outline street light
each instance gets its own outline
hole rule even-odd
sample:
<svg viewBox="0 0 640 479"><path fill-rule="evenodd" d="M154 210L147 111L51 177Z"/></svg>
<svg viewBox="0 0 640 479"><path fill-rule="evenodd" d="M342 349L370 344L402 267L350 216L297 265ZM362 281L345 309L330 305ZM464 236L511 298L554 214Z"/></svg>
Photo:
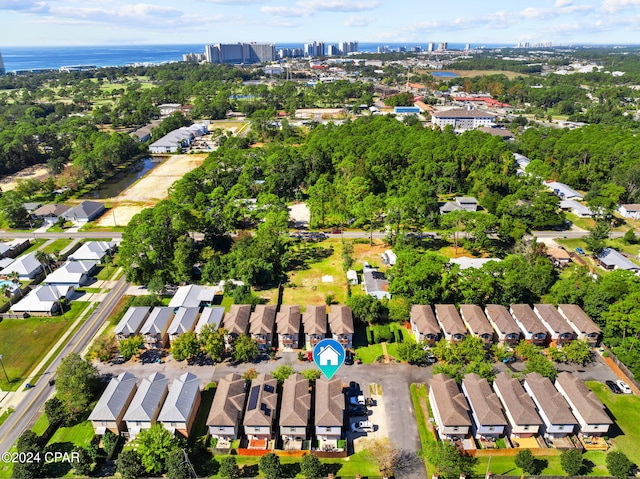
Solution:
<svg viewBox="0 0 640 479"><path fill-rule="evenodd" d="M10 383L10 381L7 374L6 370L2 361L3 357L4 356L0 354L0 365L2 365L2 368L4 372L4 374L8 383Z"/></svg>

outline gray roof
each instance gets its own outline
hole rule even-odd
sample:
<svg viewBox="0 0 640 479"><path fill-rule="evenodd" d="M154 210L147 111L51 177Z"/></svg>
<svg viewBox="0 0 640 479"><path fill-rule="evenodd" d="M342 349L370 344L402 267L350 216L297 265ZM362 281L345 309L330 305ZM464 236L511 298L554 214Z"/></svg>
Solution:
<svg viewBox="0 0 640 479"><path fill-rule="evenodd" d="M507 422L502 412L501 404L498 398L491 388L487 380L474 373L466 375L463 380L462 385L470 405L475 415L479 422L478 426L506 426Z"/></svg>
<svg viewBox="0 0 640 479"><path fill-rule="evenodd" d="M82 203L76 206L65 211L61 216L69 220L76 220L80 219L85 220L89 220L93 219L103 212L105 209L104 203L91 201L83 201Z"/></svg>
<svg viewBox="0 0 640 479"><path fill-rule="evenodd" d="M548 187L552 192L561 198L566 199L571 199L575 198L579 199L583 199L583 195L571 188L567 185L559 182L545 182L544 185Z"/></svg>
<svg viewBox="0 0 640 479"><path fill-rule="evenodd" d="M158 422L187 422L193 412L197 399L200 395L199 382L198 378L192 373L185 373L177 379L173 381L170 388L163 407L158 417Z"/></svg>
<svg viewBox="0 0 640 479"><path fill-rule="evenodd" d="M325 305L313 305L307 307L305 312L302 316L302 320L304 324L304 329L306 334L314 334L325 335L327 331L327 314Z"/></svg>
<svg viewBox="0 0 640 479"><path fill-rule="evenodd" d="M533 311L529 305L525 304L514 304L510 306L511 312L516 321L522 327L524 332L528 332L534 334L542 333L546 334L547 330L538 317Z"/></svg>
<svg viewBox="0 0 640 479"><path fill-rule="evenodd" d="M96 266L94 262L80 261L67 261L62 265L51 273L47 275L43 281L45 284L68 283L75 283L79 284L82 280L83 277L88 277L90 271L92 271Z"/></svg>
<svg viewBox="0 0 640 479"><path fill-rule="evenodd" d="M601 334L601 330L597 325L583 310L579 305L569 304L558 304L558 310L567 320L569 324L573 326L575 331L579 333L590 334Z"/></svg>
<svg viewBox="0 0 640 479"><path fill-rule="evenodd" d="M351 310L348 306L342 305L331 305L328 317L330 327L333 334L354 334L354 328L353 315Z"/></svg>
<svg viewBox="0 0 640 479"><path fill-rule="evenodd" d="M155 420L159 412L168 390L168 380L163 374L156 372L143 379L124 416L124 421L139 421L143 422Z"/></svg>
<svg viewBox="0 0 640 479"><path fill-rule="evenodd" d="M100 261L106 255L112 252L116 245L114 242L92 241L87 241L76 251L69 256L69 259L74 260L96 260Z"/></svg>
<svg viewBox="0 0 640 479"><path fill-rule="evenodd" d="M603 404L592 391L587 388L585 384L580 378L572 376L570 372L561 372L556 379L556 386L560 386L559 390L565 391L563 395L572 406L586 422L588 424L613 424L613 422L606 412Z"/></svg>
<svg viewBox="0 0 640 479"><path fill-rule="evenodd" d="M343 417L345 406L345 401L341 381L337 379L328 380L323 376L316 381L315 393L316 397L315 408L315 425L322 427L334 427L343 425Z"/></svg>
<svg viewBox="0 0 640 479"><path fill-rule="evenodd" d="M309 381L300 374L296 373L288 377L283 383L279 425L282 427L302 427L306 426L308 422L311 404L311 395L309 391Z"/></svg>
<svg viewBox="0 0 640 479"><path fill-rule="evenodd" d="M507 335L510 334L520 334L521 330L515 321L513 317L505 307L501 305L490 304L485 306L485 312L488 318L496 327L498 333Z"/></svg>
<svg viewBox="0 0 640 479"><path fill-rule="evenodd" d="M194 329L199 313L199 308L195 307L179 307L169 327L168 332L169 335L176 335L183 334Z"/></svg>
<svg viewBox="0 0 640 479"><path fill-rule="evenodd" d="M549 304L534 304L534 311L547 327L550 333L565 334L573 334L574 332L569 324L553 305Z"/></svg>
<svg viewBox="0 0 640 479"><path fill-rule="evenodd" d="M52 216L59 217L64 213L72 207L68 206L70 205L50 203L42 206L33 211L33 215L40 218L45 217Z"/></svg>
<svg viewBox="0 0 640 479"><path fill-rule="evenodd" d="M217 290L212 287L192 284L179 287L169 303L169 307L200 307L201 303L211 303L215 296Z"/></svg>
<svg viewBox="0 0 640 479"><path fill-rule="evenodd" d="M269 374L261 373L252 381L248 393L249 397L246 408L243 423L246 426L270 426L274 422L277 405L277 380Z"/></svg>
<svg viewBox="0 0 640 479"><path fill-rule="evenodd" d="M462 256L457 258L450 258L449 263L453 264L457 264L461 270L472 268L481 269L486 263L494 261L494 262L498 262L503 261L499 258L474 258L466 257Z"/></svg>
<svg viewBox="0 0 640 479"><path fill-rule="evenodd" d="M147 318L151 309L150 307L130 307L126 312L114 330L114 334L119 335L134 335L139 332L144 322Z"/></svg>
<svg viewBox="0 0 640 479"><path fill-rule="evenodd" d="M14 271L18 272L20 276L29 276L39 269L42 269L42 265L35 257L35 252L33 251L17 258L12 264L0 271L0 276L7 276Z"/></svg>
<svg viewBox="0 0 640 479"><path fill-rule="evenodd" d="M238 373L232 373L221 379L218 383L212 405L206 423L209 426L235 426L238 422L239 417L241 416L244 405L246 393L246 382Z"/></svg>
<svg viewBox="0 0 640 479"><path fill-rule="evenodd" d="M248 329L249 322L249 318L251 314L251 305L243 305L233 304L230 309L229 312L224 315L223 325L224 329L230 334L246 334Z"/></svg>
<svg viewBox="0 0 640 479"><path fill-rule="evenodd" d="M250 318L250 323L249 332L252 334L272 334L274 330L275 319L277 307L274 305L257 305Z"/></svg>
<svg viewBox="0 0 640 479"><path fill-rule="evenodd" d="M437 408L443 423L442 427L464 426L471 427L471 421L469 416L470 410L469 406L465 397L460 391L455 381L442 373L434 375L429 383L436 404L431 406Z"/></svg>
<svg viewBox="0 0 640 479"><path fill-rule="evenodd" d="M468 326L470 331L474 334L480 336L487 334L492 336L494 332L493 328L479 305L464 305L460 305L460 310L461 316Z"/></svg>
<svg viewBox="0 0 640 479"><path fill-rule="evenodd" d="M455 211L459 211L464 210L464 208L455 202L451 201L446 201L448 202L443 203L439 208L441 214L443 214Z"/></svg>
<svg viewBox="0 0 640 479"><path fill-rule="evenodd" d="M225 309L224 307L205 307L202 312L194 330L199 334L203 327L208 324L214 325L216 330L219 328L223 318Z"/></svg>
<svg viewBox="0 0 640 479"><path fill-rule="evenodd" d="M276 320L278 334L288 334L292 335L300 332L301 318L300 307L296 305L283 305L277 315Z"/></svg>
<svg viewBox="0 0 640 479"><path fill-rule="evenodd" d="M119 376L112 378L88 418L90 421L114 421L118 419L128 403L132 393L137 388L135 375L128 372L122 372Z"/></svg>
<svg viewBox="0 0 640 479"><path fill-rule="evenodd" d="M518 379L508 376L505 372L501 372L495 377L493 385L494 390L498 391L505 409L518 426L527 425L542 425L543 422L537 412L536 407L532 399L524 389Z"/></svg>
<svg viewBox="0 0 640 479"><path fill-rule="evenodd" d="M49 312L53 311L55 305L60 301L62 297L66 297L72 289L70 286L56 285L39 285L32 290L22 299L10 308L15 312Z"/></svg>
<svg viewBox="0 0 640 479"><path fill-rule="evenodd" d="M384 273L375 270L364 271L363 276L365 290L367 294L374 292L381 292L388 293L389 282L386 279Z"/></svg>
<svg viewBox="0 0 640 479"><path fill-rule="evenodd" d="M537 406L549 420L551 424L563 425L574 424L578 424L572 413L568 404L564 397L557 390L548 378L542 376L538 373L532 372L525 375L525 381Z"/></svg>
<svg viewBox="0 0 640 479"><path fill-rule="evenodd" d="M437 304L435 308L436 317L443 330L446 334L454 335L458 334L463 335L467 335L467 330L454 304Z"/></svg>
<svg viewBox="0 0 640 479"><path fill-rule="evenodd" d="M432 116L438 118L465 118L489 118L493 119L496 115L488 112L474 109L453 109L449 110L432 112Z"/></svg>
<svg viewBox="0 0 640 479"><path fill-rule="evenodd" d="M438 336L442 333L432 309L430 305L414 305L411 307L410 318L415 325L419 333L423 335L431 335Z"/></svg>
<svg viewBox="0 0 640 479"><path fill-rule="evenodd" d="M607 267L610 267L627 270L636 270L640 269L640 266L634 263L625 257L617 251L611 248L604 248L597 256L598 260L602 263Z"/></svg>
<svg viewBox="0 0 640 479"><path fill-rule="evenodd" d="M167 330L173 316L173 308L165 307L154 307L145 323L143 325L140 330L141 334L161 334Z"/></svg>

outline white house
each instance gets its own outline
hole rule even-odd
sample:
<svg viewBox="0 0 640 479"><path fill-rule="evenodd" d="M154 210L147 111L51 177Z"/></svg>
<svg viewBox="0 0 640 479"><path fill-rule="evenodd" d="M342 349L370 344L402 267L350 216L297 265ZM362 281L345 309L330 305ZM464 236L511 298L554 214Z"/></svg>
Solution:
<svg viewBox="0 0 640 479"><path fill-rule="evenodd" d="M467 330L454 304L439 304L435 306L435 313L438 322L446 340L457 343L461 341L467 336Z"/></svg>
<svg viewBox="0 0 640 479"><path fill-rule="evenodd" d="M499 398L504 408L505 415L509 422L510 428L510 434L512 438L521 438L532 437L538 434L543 423L536 410L535 404L518 379L508 376L505 372L501 372L494 378L493 388L497 397Z"/></svg>
<svg viewBox="0 0 640 479"><path fill-rule="evenodd" d="M206 325L212 325L216 331L221 323L224 315L225 307L204 307L195 327L196 334L200 334L202 328Z"/></svg>
<svg viewBox="0 0 640 479"><path fill-rule="evenodd" d="M592 346L597 346L602 335L602 331L594 321L584 312L580 306L571 304L558 304L558 312L565 318L576 334L578 339L587 341Z"/></svg>
<svg viewBox="0 0 640 479"><path fill-rule="evenodd" d="M303 313L302 318L305 334L305 345L307 350L312 350L318 342L325 338L328 331L327 314L325 305L312 305L307 307L305 313Z"/></svg>
<svg viewBox="0 0 640 479"><path fill-rule="evenodd" d="M416 340L418 343L423 341L432 346L438 341L442 333L442 332L436 318L430 305L412 305L410 313L410 324Z"/></svg>
<svg viewBox="0 0 640 479"><path fill-rule="evenodd" d="M271 348L271 344L273 337L276 314L276 305L257 305L250 318L249 331L253 339L257 342L258 346L261 351L266 351Z"/></svg>
<svg viewBox="0 0 640 479"><path fill-rule="evenodd" d="M43 269L43 265L35 258L35 252L31 252L19 257L8 266L1 270L0 271L0 277L9 277L13 272L17 272L20 280L27 281L35 278Z"/></svg>
<svg viewBox="0 0 640 479"><path fill-rule="evenodd" d="M510 311L520 329L525 339L530 342L537 345L544 345L547 339L548 333L546 328L528 304L514 304L510 306Z"/></svg>
<svg viewBox="0 0 640 479"><path fill-rule="evenodd" d="M64 299L69 300L74 292L73 288L68 286L38 285L21 300L12 306L11 309L14 313L26 313L33 316L50 316L58 312L61 308L61 301Z"/></svg>
<svg viewBox="0 0 640 479"><path fill-rule="evenodd" d="M470 409L465 396L461 393L455 380L443 374L435 374L429 382L429 400L433 412L439 438L443 441L456 438L465 438L469 435L472 424L470 418Z"/></svg>
<svg viewBox="0 0 640 479"><path fill-rule="evenodd" d="M47 275L43 281L44 284L53 285L64 285L78 288L88 283L90 278L96 267L95 262L81 261L67 261L62 265L51 273Z"/></svg>
<svg viewBox="0 0 640 479"><path fill-rule="evenodd" d="M290 350L298 348L301 319L300 307L296 305L282 305L281 308L276 317L276 328L278 332L278 344L280 350Z"/></svg>
<svg viewBox="0 0 640 479"><path fill-rule="evenodd" d="M518 344L521 335L521 331L513 317L505 307L501 305L496 305L490 304L485 306L485 311L487 318L497 334L499 343L505 345L514 346Z"/></svg>
<svg viewBox="0 0 640 479"><path fill-rule="evenodd" d="M494 334L493 328L483 312L481 307L477 305L460 305L460 315L465 325L472 335L476 336L482 340L486 348L489 348L493 342Z"/></svg>
<svg viewBox="0 0 640 479"><path fill-rule="evenodd" d="M97 263L102 263L106 255L113 255L117 247L115 242L89 241L84 243L81 247L69 256L68 259L72 261L91 261Z"/></svg>
<svg viewBox="0 0 640 479"><path fill-rule="evenodd" d="M378 299L386 298L390 299L391 295L388 291L389 283L384 274L374 269L372 269L363 272L363 289L367 295L376 297Z"/></svg>
<svg viewBox="0 0 640 479"><path fill-rule="evenodd" d="M337 442L342 438L343 424L343 419L345 407L345 397L342 391L342 381L337 379L328 380L323 376L316 381L315 394L315 411L314 420L316 437L324 445L330 445L337 448Z"/></svg>
<svg viewBox="0 0 640 479"><path fill-rule="evenodd" d="M474 425L474 431L476 439L489 438L497 438L503 436L506 428L508 424L504 416L500 402L498 398L491 388L487 380L474 373L466 375L462 382L462 391L470 403Z"/></svg>
<svg viewBox="0 0 640 479"><path fill-rule="evenodd" d="M167 306L174 308L184 307L193 308L200 308L212 305L214 298L218 290L213 287L192 284L179 287Z"/></svg>
<svg viewBox="0 0 640 479"><path fill-rule="evenodd" d="M489 127L493 125L496 115L485 111L473 109L453 109L445 111L440 111L432 113L432 123L436 126L443 128L448 125L452 125L455 130L468 130L483 127Z"/></svg>
<svg viewBox="0 0 640 479"><path fill-rule="evenodd" d="M211 436L218 439L218 447L221 447L221 441L227 443L239 437L240 434L241 420L246 394L246 382L238 373L231 373L221 379L218 383L213 401L206 423Z"/></svg>
<svg viewBox="0 0 640 479"><path fill-rule="evenodd" d="M568 200L562 199L559 206L561 210L569 211L579 217L584 218L589 218L593 217L596 213L592 209L585 205L575 200Z"/></svg>
<svg viewBox="0 0 640 479"><path fill-rule="evenodd" d="M575 339L575 335L573 329L566 320L552 304L535 304L533 309L537 316L538 316L549 333L550 339L558 345L563 345Z"/></svg>
<svg viewBox="0 0 640 479"><path fill-rule="evenodd" d="M636 220L640 219L640 204L619 204L617 210L622 217Z"/></svg>
<svg viewBox="0 0 640 479"><path fill-rule="evenodd" d="M120 341L136 335L139 333L144 323L148 317L151 309L150 307L130 307L125 313L114 330L115 335L117 340Z"/></svg>
<svg viewBox="0 0 640 479"><path fill-rule="evenodd" d="M603 268L611 270L616 269L622 269L636 272L640 271L640 266L630 260L617 251L611 248L604 248L597 256L598 262Z"/></svg>
<svg viewBox="0 0 640 479"><path fill-rule="evenodd" d="M562 199L567 200L583 200L584 198L582 194L571 188L567 185L559 182L552 181L550 182L542 182L548 188L555 194Z"/></svg>
<svg viewBox="0 0 640 479"><path fill-rule="evenodd" d="M297 449L301 448L301 441L308 439L307 434L307 426L309 422L311 409L311 397L309 385L309 381L300 374L296 373L287 378L284 382L282 388L282 397L279 422L280 432L284 445L284 449Z"/></svg>
<svg viewBox="0 0 640 479"><path fill-rule="evenodd" d="M186 332L193 331L198 317L199 311L198 307L179 307L167 331L171 344L177 338Z"/></svg>
<svg viewBox="0 0 640 479"><path fill-rule="evenodd" d="M351 349L353 342L353 335L355 331L354 327L353 314L350 308L345 305L332 305L328 316L328 320L333 339L337 340L345 349Z"/></svg>
<svg viewBox="0 0 640 479"><path fill-rule="evenodd" d="M140 329L140 334L142 334L144 339L146 349L160 349L166 347L168 344L168 336L167 332L174 316L173 308L167 307L154 307L147 319Z"/></svg>
<svg viewBox="0 0 640 479"><path fill-rule="evenodd" d="M123 372L119 376L112 378L87 419L91 422L96 435L104 435L108 430L118 435L126 430L126 424L123 419L125 413L136 392L137 388L136 379L134 375L128 372Z"/></svg>
<svg viewBox="0 0 640 479"><path fill-rule="evenodd" d="M556 388L566 400L570 407L573 414L577 420L582 434L590 436L600 436L607 435L613 422L606 412L605 407L593 392L587 388L583 381L567 372L561 372L557 377L555 383Z"/></svg>
<svg viewBox="0 0 640 479"><path fill-rule="evenodd" d="M536 405L539 414L544 424L544 436L550 438L557 438L572 434L577 425L577 421L571 412L569 405L562 395L558 392L549 379L534 372L526 375L524 382L524 387L531 397Z"/></svg>
<svg viewBox="0 0 640 479"><path fill-rule="evenodd" d="M156 421L168 391L168 380L163 374L156 372L143 379L124 416L130 439L134 440L140 431L150 429Z"/></svg>

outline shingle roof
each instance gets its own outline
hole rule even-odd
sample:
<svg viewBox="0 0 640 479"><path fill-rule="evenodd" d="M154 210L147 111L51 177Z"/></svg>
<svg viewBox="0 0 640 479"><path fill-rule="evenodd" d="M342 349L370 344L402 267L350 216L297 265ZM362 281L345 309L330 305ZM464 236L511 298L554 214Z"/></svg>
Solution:
<svg viewBox="0 0 640 479"><path fill-rule="evenodd" d="M249 318L251 314L251 305L243 305L233 304L228 313L224 315L223 325L224 329L230 334L246 334L249 323Z"/></svg>
<svg viewBox="0 0 640 479"><path fill-rule="evenodd" d="M252 334L269 334L273 333L276 314L276 306L272 305L257 305L250 318L250 323L249 332Z"/></svg>
<svg viewBox="0 0 640 479"><path fill-rule="evenodd" d="M233 373L226 376L219 381L216 390L213 402L206 423L209 426L235 426L237 423L243 409L246 393L246 382L238 373Z"/></svg>
<svg viewBox="0 0 640 479"><path fill-rule="evenodd" d="M339 379L328 380L323 376L316 381L315 393L316 397L315 410L315 425L322 427L334 427L343 425L343 417L345 405L344 395L342 391L342 383Z"/></svg>
<svg viewBox="0 0 640 479"><path fill-rule="evenodd" d="M515 425L542 425L543 423L536 410L534 402L522 386L519 380L508 376L506 373L502 372L495 377L493 385L494 389L499 392L504 407L515 422Z"/></svg>
<svg viewBox="0 0 640 479"><path fill-rule="evenodd" d="M302 316L302 320L304 324L304 329L306 334L317 334L324 335L327 331L327 314L325 305L313 305L307 307L305 312Z"/></svg>
<svg viewBox="0 0 640 479"><path fill-rule="evenodd" d="M122 372L119 376L112 378L88 418L90 421L116 421L126 406L130 396L136 388L136 379L134 375L128 372Z"/></svg>
<svg viewBox="0 0 640 479"><path fill-rule="evenodd" d="M601 330L597 325L583 310L580 306L572 304L558 304L558 310L567 320L570 324L574 326L577 332L588 334L601 334Z"/></svg>
<svg viewBox="0 0 640 479"><path fill-rule="evenodd" d="M274 420L277 406L277 380L267 373L261 373L252 382L248 392L249 398L246 408L243 424L246 426L271 426Z"/></svg>
<svg viewBox="0 0 640 479"><path fill-rule="evenodd" d="M460 391L455 381L444 374L436 374L429 382L431 390L436 404L433 406L437 408L442 422L441 427L464 426L471 427L471 422L469 415L470 409L465 397Z"/></svg>
<svg viewBox="0 0 640 479"><path fill-rule="evenodd" d="M148 316L151 309L150 307L130 307L126 312L114 330L114 334L119 335L133 335L138 333Z"/></svg>
<svg viewBox="0 0 640 479"><path fill-rule="evenodd" d="M195 331L198 335L204 326L209 324L215 326L215 329L218 329L222 321L224 315L225 307L205 307L202 312L195 327Z"/></svg>
<svg viewBox="0 0 640 479"><path fill-rule="evenodd" d="M413 305L411 309L410 316L411 320L415 325L420 334L425 335L429 335L429 334L438 336L442 333L436 319L436 318L430 305Z"/></svg>
<svg viewBox="0 0 640 479"><path fill-rule="evenodd" d="M436 316L443 330L446 334L457 335L455 334L465 335L467 334L467 330L454 304L439 304L435 306L435 310Z"/></svg>
<svg viewBox="0 0 640 479"><path fill-rule="evenodd" d="M485 335L483 334L493 335L494 331L492 326L483 312L481 307L477 305L460 305L460 312L463 319L468 325L471 332L477 335Z"/></svg>
<svg viewBox="0 0 640 479"><path fill-rule="evenodd" d="M299 333L300 329L301 319L300 307L296 305L282 305L280 311L277 315L276 320L278 334L291 334L291 335Z"/></svg>
<svg viewBox="0 0 640 479"><path fill-rule="evenodd" d="M353 334L354 330L353 315L351 310L348 306L342 305L331 305L328 319L332 333L335 334Z"/></svg>
<svg viewBox="0 0 640 479"><path fill-rule="evenodd" d="M563 395L569 403L586 422L588 424L613 424L613 422L606 412L603 404L592 391L588 389L582 380L577 377L572 376L570 372L561 372L556 379L556 383L564 393Z"/></svg>
<svg viewBox="0 0 640 479"><path fill-rule="evenodd" d="M478 426L506 426L507 422L502 412L501 404L498 398L491 388L487 380L474 373L466 375L463 380L463 389L474 413L479 422Z"/></svg>
<svg viewBox="0 0 640 479"><path fill-rule="evenodd" d="M187 422L192 414L197 399L200 394L198 377L191 373L185 373L173 382L170 388L163 407L158 417L158 422Z"/></svg>
<svg viewBox="0 0 640 479"><path fill-rule="evenodd" d="M521 324L525 331L533 334L542 333L547 333L547 330L528 304L511 304L511 312L517 322Z"/></svg>
<svg viewBox="0 0 640 479"><path fill-rule="evenodd" d="M62 216L70 220L79 219L92 219L102 211L105 209L104 203L99 202L87 201L83 201L82 203L74 207L69 209L62 214Z"/></svg>
<svg viewBox="0 0 640 479"><path fill-rule="evenodd" d="M167 392L168 386L168 379L162 374L157 372L143 379L124 416L124 421L151 421L156 418Z"/></svg>
<svg viewBox="0 0 640 479"><path fill-rule="evenodd" d="M280 413L280 427L302 427L307 426L311 404L311 396L309 390L309 381L297 373L290 376L284 381L282 391L282 397Z"/></svg>
<svg viewBox="0 0 640 479"><path fill-rule="evenodd" d="M36 209L32 214L37 217L56 216L60 216L68 210L70 209L70 205L58 204L53 203L51 204L47 204L40 207Z"/></svg>
<svg viewBox="0 0 640 479"><path fill-rule="evenodd" d="M534 311L548 328L551 333L566 334L573 334L573 330L566 320L562 316L552 304L534 304Z"/></svg>
<svg viewBox="0 0 640 479"><path fill-rule="evenodd" d="M388 293L389 282L386 279L384 273L373 270L363 272L364 286L367 294L380 291Z"/></svg>
<svg viewBox="0 0 640 479"><path fill-rule="evenodd" d="M552 424L565 425L578 423L571 412L568 404L564 397L559 393L548 378L542 376L538 373L528 373L525 377L525 382L528 386L534 400L539 408L549 420Z"/></svg>
<svg viewBox="0 0 640 479"><path fill-rule="evenodd" d="M514 319L507 309L501 305L490 304L485 306L485 311L489 320L494 324L498 332L505 335L512 334L520 334L521 331Z"/></svg>

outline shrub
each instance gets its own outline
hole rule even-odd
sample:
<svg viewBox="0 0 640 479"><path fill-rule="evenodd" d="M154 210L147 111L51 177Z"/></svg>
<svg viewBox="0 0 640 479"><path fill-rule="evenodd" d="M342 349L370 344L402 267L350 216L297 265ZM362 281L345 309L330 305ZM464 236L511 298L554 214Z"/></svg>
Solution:
<svg viewBox="0 0 640 479"><path fill-rule="evenodd" d="M376 344L385 341L390 342L393 337L389 325L377 325L373 327L373 339Z"/></svg>

